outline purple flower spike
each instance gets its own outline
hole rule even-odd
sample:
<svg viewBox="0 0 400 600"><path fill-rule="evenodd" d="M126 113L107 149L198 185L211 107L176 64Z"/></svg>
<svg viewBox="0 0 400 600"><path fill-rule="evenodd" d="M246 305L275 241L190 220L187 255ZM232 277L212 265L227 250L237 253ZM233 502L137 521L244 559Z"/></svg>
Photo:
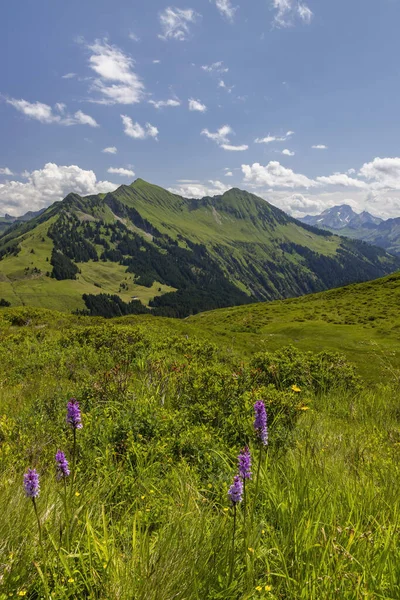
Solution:
<svg viewBox="0 0 400 600"><path fill-rule="evenodd" d="M28 469L28 472L24 476L24 486L26 497L34 499L40 494L39 476L36 469Z"/></svg>
<svg viewBox="0 0 400 600"><path fill-rule="evenodd" d="M242 501L243 491L243 483L239 475L238 475L234 477L234 481L230 488L229 487L228 495L233 505L235 505L241 502Z"/></svg>
<svg viewBox="0 0 400 600"><path fill-rule="evenodd" d="M78 401L74 397L68 402L67 409L67 419L66 417L67 424L71 426L74 430L82 428L81 418L81 414Z"/></svg>
<svg viewBox="0 0 400 600"><path fill-rule="evenodd" d="M69 476L70 474L69 465L64 453L62 451L58 450L55 457L56 463L57 475L57 479L60 480Z"/></svg>
<svg viewBox="0 0 400 600"><path fill-rule="evenodd" d="M251 479L252 475L251 470L251 456L249 448L245 447L240 453L238 457L238 461L239 475L243 480L247 479Z"/></svg>
<svg viewBox="0 0 400 600"><path fill-rule="evenodd" d="M254 427L256 433L264 446L268 444L267 416L264 401L257 401L254 405L255 414Z"/></svg>

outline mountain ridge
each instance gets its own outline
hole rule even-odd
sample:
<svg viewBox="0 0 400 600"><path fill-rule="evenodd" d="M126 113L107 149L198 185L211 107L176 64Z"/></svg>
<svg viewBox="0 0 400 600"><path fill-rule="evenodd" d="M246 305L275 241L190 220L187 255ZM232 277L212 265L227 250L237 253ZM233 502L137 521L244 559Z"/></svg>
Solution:
<svg viewBox="0 0 400 600"><path fill-rule="evenodd" d="M0 237L0 296L14 304L25 304L65 310L90 310L94 314L110 311L142 312L149 309L156 314L182 317L204 310L256 301L287 298L382 276L400 268L400 261L382 250L357 241L348 240L300 222L258 196L234 187L221 195L196 199L184 198L138 178L131 185L121 185L113 192L82 197L72 192L27 222L14 225Z"/></svg>

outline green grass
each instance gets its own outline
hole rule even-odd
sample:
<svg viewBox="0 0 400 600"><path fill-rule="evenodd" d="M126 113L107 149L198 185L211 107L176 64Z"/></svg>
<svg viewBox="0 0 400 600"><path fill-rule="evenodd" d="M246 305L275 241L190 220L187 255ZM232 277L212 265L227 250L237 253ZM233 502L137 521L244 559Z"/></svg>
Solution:
<svg viewBox="0 0 400 600"><path fill-rule="evenodd" d="M312 381L296 393L290 388L308 369L287 364L289 377L267 388L252 364L192 335L174 332L168 321L126 319L110 322L43 311L6 309L1 313L0 380L0 600L25 594L25 598L131 600L322 600L398 599L400 595L399 563L400 421L397 394L398 381L394 376L382 384L343 389L345 363L330 374L331 387L317 393ZM54 453L61 447L71 460L72 434L65 425L65 404L72 395L81 401L84 428L77 432L77 471L75 484L68 483L67 518L63 503L64 485L54 479ZM253 479L247 486L247 515L239 506L232 554L233 514L226 494L235 472L237 451L249 442L253 456ZM269 406L270 446L262 457L257 495L258 445L252 433L252 403L261 396ZM23 496L22 474L33 465L41 474L41 491L37 503L42 532L41 547L32 502ZM29 313L30 325L23 325Z"/></svg>

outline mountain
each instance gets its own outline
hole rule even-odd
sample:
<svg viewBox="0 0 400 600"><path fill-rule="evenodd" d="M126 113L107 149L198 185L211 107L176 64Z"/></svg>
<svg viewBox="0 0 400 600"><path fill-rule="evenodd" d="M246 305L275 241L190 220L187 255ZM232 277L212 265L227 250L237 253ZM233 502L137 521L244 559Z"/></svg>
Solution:
<svg viewBox="0 0 400 600"><path fill-rule="evenodd" d="M340 230L346 227L359 228L364 226L367 227L370 225L375 226L382 222L382 219L376 217L365 211L360 214L355 213L349 205L345 204L326 209L319 215L312 216L308 215L299 219L301 222L318 227L333 230Z"/></svg>
<svg viewBox="0 0 400 600"><path fill-rule="evenodd" d="M263 300L283 299L382 276L400 268L400 260L379 249L359 241L349 240L299 222L255 195L235 188L219 196L187 199L139 179L128 186L122 185L112 193L83 197L72 193L29 221L17 223L0 237L0 296L14 305L24 304L67 311L85 309L92 314L111 316L148 311L147 304L154 314L183 317L200 311Z"/></svg>
<svg viewBox="0 0 400 600"><path fill-rule="evenodd" d="M309 215L299 219L301 222L355 239L361 240L380 247L393 254L400 256L400 218L395 218L384 220L374 216L365 211L359 214L355 213L349 205L341 205L326 210L319 215L313 216Z"/></svg>
<svg viewBox="0 0 400 600"><path fill-rule="evenodd" d="M39 215L47 209L42 209L36 212L30 211L19 217L14 217L8 214L5 214L4 217L0 217L0 235L10 228L14 223L29 221L31 219Z"/></svg>

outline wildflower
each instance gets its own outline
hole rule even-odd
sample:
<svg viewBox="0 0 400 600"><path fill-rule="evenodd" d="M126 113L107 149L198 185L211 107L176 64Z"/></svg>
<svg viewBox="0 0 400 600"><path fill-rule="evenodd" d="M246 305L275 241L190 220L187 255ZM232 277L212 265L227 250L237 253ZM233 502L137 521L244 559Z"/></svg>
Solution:
<svg viewBox="0 0 400 600"><path fill-rule="evenodd" d="M296 385L292 385L291 388L294 392L298 393L301 392L301 388L300 388Z"/></svg>
<svg viewBox="0 0 400 600"><path fill-rule="evenodd" d="M301 409L299 410L305 411L309 410L309 407L307 406L303 406L299 408Z"/></svg>
<svg viewBox="0 0 400 600"><path fill-rule="evenodd" d="M78 402L74 397L67 403L67 419L66 417L67 424L71 426L74 430L82 428L81 417L81 413Z"/></svg>
<svg viewBox="0 0 400 600"><path fill-rule="evenodd" d="M58 450L55 456L57 473L57 479L60 480L69 476L70 474L69 465L64 453L62 451Z"/></svg>
<svg viewBox="0 0 400 600"><path fill-rule="evenodd" d="M251 479L252 474L250 468L251 470L251 456L249 448L245 447L240 453L238 457L239 476L243 479Z"/></svg>
<svg viewBox="0 0 400 600"><path fill-rule="evenodd" d="M255 589L258 591L262 591L262 586L258 585Z"/></svg>
<svg viewBox="0 0 400 600"><path fill-rule="evenodd" d="M243 483L239 475L238 475L234 477L234 481L230 488L229 487L228 495L233 505L235 505L241 502L242 501L243 489Z"/></svg>
<svg viewBox="0 0 400 600"><path fill-rule="evenodd" d="M266 592L270 592L272 590L272 586L270 585L266 585L264 589L265 589Z"/></svg>
<svg viewBox="0 0 400 600"><path fill-rule="evenodd" d="M68 583L74 583L74 578L70 577L68 580Z"/></svg>
<svg viewBox="0 0 400 600"><path fill-rule="evenodd" d="M257 401L254 405L255 414L254 427L255 430L263 445L267 445L268 441L267 419L267 415L264 402L262 401Z"/></svg>
<svg viewBox="0 0 400 600"><path fill-rule="evenodd" d="M36 469L28 469L28 472L24 476L24 486L26 497L34 499L40 494L39 476Z"/></svg>
<svg viewBox="0 0 400 600"><path fill-rule="evenodd" d="M248 550L250 553L254 553L254 549L250 547L249 546Z"/></svg>
<svg viewBox="0 0 400 600"><path fill-rule="evenodd" d="M18 596L26 596L27 592L26 590L21 590L18 592Z"/></svg>
<svg viewBox="0 0 400 600"><path fill-rule="evenodd" d="M76 497L79 497L80 496L80 492L78 491L76 491L75 494Z"/></svg>

